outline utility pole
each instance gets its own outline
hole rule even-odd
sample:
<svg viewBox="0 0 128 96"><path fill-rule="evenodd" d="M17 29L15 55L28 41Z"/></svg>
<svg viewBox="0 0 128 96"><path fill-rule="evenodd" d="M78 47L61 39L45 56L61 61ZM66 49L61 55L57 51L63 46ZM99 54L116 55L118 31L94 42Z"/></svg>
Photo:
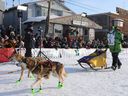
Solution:
<svg viewBox="0 0 128 96"><path fill-rule="evenodd" d="M12 6L14 7L14 1L16 0L13 0L13 2Z"/></svg>
<svg viewBox="0 0 128 96"><path fill-rule="evenodd" d="M19 1L19 6L21 2L20 1L20 0Z"/></svg>
<svg viewBox="0 0 128 96"><path fill-rule="evenodd" d="M46 35L49 31L49 22L50 18L51 6L51 0L46 1L48 2L48 11L46 21L45 34Z"/></svg>

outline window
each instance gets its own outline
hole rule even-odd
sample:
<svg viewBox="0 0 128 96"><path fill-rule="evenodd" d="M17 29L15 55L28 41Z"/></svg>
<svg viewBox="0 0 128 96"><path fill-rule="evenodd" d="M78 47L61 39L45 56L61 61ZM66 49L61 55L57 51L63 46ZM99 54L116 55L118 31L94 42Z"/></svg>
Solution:
<svg viewBox="0 0 128 96"><path fill-rule="evenodd" d="M58 16L62 16L63 14L63 12L59 10L51 9L51 13Z"/></svg>
<svg viewBox="0 0 128 96"><path fill-rule="evenodd" d="M55 33L62 33L62 30L55 29Z"/></svg>
<svg viewBox="0 0 128 96"><path fill-rule="evenodd" d="M34 16L41 16L42 14L41 7L37 6L36 9L36 15Z"/></svg>
<svg viewBox="0 0 128 96"><path fill-rule="evenodd" d="M59 34L62 33L63 27L63 26L59 24L55 24L54 27L54 32Z"/></svg>
<svg viewBox="0 0 128 96"><path fill-rule="evenodd" d="M46 16L47 12L43 7L42 10L42 16Z"/></svg>

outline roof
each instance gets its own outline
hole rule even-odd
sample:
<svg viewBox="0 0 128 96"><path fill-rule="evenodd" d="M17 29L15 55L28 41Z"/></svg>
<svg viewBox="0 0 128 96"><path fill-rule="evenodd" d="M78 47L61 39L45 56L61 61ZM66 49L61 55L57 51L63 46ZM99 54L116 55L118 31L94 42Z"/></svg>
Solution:
<svg viewBox="0 0 128 96"><path fill-rule="evenodd" d="M17 10L18 5L13 7L12 7L5 10L4 12L12 11L13 10ZM27 6L26 4L22 4L20 5Z"/></svg>
<svg viewBox="0 0 128 96"><path fill-rule="evenodd" d="M36 17L31 17L27 19L27 20L22 23L25 23L36 22L40 22L47 19L45 18L48 16L40 16ZM59 16L53 15L52 16L51 14L50 19L57 18Z"/></svg>
<svg viewBox="0 0 128 96"><path fill-rule="evenodd" d="M0 9L0 12L4 12L4 10Z"/></svg>
<svg viewBox="0 0 128 96"><path fill-rule="evenodd" d="M50 19L51 24L52 23L55 23L65 25L69 25L74 26L72 25L77 26L81 26L89 28L100 29L102 29L102 26L98 25L98 24L91 20L86 17L83 17L78 14L79 15L73 15L60 17L52 19Z"/></svg>
<svg viewBox="0 0 128 96"><path fill-rule="evenodd" d="M118 13L106 12L104 13L100 13L88 15L88 16L92 16L103 15L108 15L112 14L113 15L117 15Z"/></svg>
<svg viewBox="0 0 128 96"><path fill-rule="evenodd" d="M81 26L89 28L100 29L102 29L102 27L94 22L94 21L91 20L86 17L82 17L79 15L75 15L65 16L61 16L51 15L50 18L50 23L60 24L64 25L68 25ZM39 16L37 17L33 17L29 18L25 21L23 23L37 22L37 23L42 21L45 20L46 20L46 16ZM82 20L82 25L81 22L81 18Z"/></svg>

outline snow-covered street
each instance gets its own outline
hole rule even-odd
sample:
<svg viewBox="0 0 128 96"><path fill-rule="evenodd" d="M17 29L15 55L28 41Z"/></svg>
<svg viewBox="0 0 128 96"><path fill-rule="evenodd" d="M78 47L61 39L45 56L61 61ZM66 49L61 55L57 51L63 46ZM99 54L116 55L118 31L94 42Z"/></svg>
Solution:
<svg viewBox="0 0 128 96"><path fill-rule="evenodd" d="M49 80L44 80L42 81L43 85L43 93L34 95L37 96L128 96L128 62L127 57L122 51L122 53L120 56L120 57L122 64L123 64L121 69L114 71L110 69L105 69L96 71L92 70L87 66L88 67L87 70L83 69L78 65L72 64L70 65L68 64L64 66L68 74L67 78L65 78L64 86L62 89L58 89L57 86L58 81L56 77L51 76ZM27 78L27 69L25 72L25 77L23 81L18 85L16 84L16 80L18 80L20 75L20 71L12 73L10 72L12 71L20 70L21 69L13 64L1 64L0 67L0 96L32 96L31 91L31 85L34 81L29 78ZM108 57L107 59L107 63L110 64L111 64L111 57ZM61 62L67 62L62 60L61 60ZM71 58L70 60L70 63L72 62ZM67 61L68 63L69 63L69 61ZM8 74L9 71L10 73Z"/></svg>

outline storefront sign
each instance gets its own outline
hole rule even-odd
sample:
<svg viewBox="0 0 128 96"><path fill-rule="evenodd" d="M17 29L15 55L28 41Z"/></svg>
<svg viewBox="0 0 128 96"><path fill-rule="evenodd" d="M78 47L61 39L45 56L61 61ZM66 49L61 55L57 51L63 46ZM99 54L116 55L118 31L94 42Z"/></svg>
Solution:
<svg viewBox="0 0 128 96"><path fill-rule="evenodd" d="M82 21L73 20L72 24L73 23L75 25L86 26L87 27L89 25L88 22Z"/></svg>

